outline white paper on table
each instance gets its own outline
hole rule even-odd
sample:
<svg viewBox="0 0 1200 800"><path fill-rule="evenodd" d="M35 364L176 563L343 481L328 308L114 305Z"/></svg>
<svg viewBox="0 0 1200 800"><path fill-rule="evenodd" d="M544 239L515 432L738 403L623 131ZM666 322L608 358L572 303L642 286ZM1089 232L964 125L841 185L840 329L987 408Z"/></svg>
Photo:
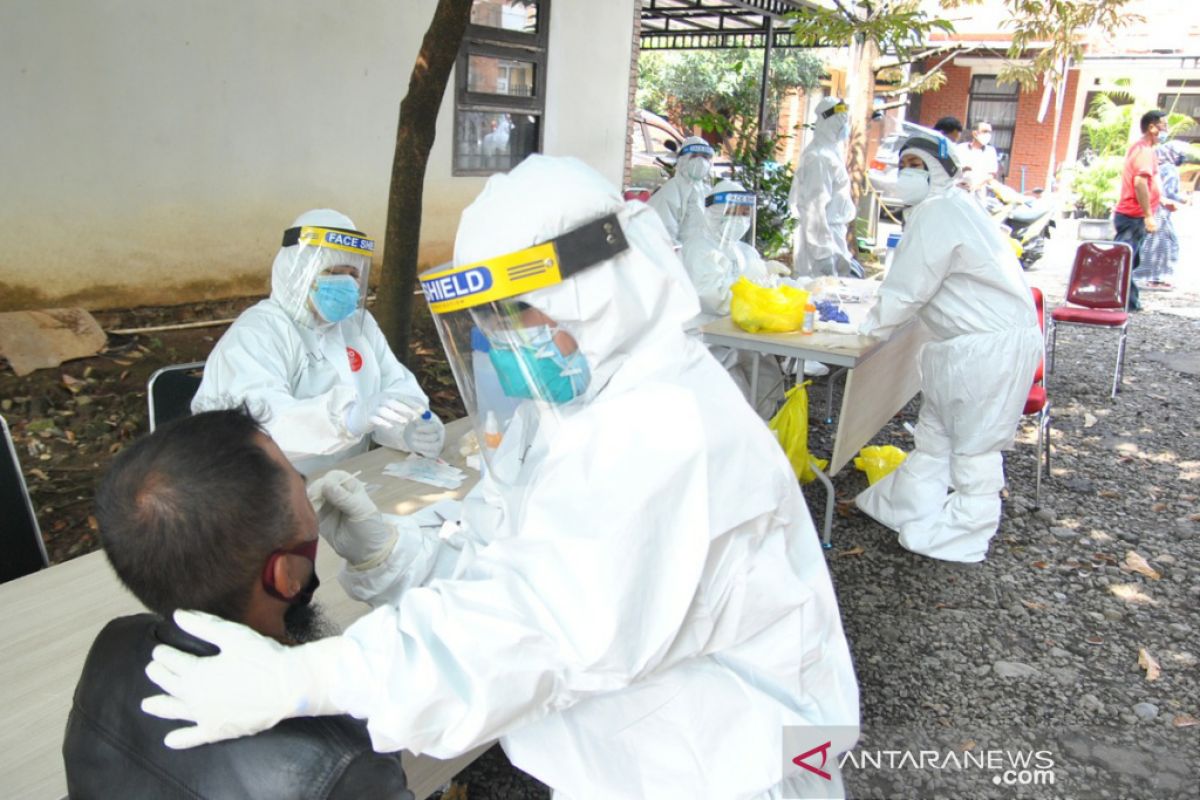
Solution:
<svg viewBox="0 0 1200 800"><path fill-rule="evenodd" d="M441 488L452 489L459 488L466 476L465 472L439 459L427 458L413 454L405 461L391 462L382 469L384 475L410 480Z"/></svg>

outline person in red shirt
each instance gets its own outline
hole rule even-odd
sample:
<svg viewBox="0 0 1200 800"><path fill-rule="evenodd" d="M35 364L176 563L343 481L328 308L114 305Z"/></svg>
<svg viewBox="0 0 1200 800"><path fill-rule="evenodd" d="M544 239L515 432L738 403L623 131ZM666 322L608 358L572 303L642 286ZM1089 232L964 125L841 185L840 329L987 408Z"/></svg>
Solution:
<svg viewBox="0 0 1200 800"><path fill-rule="evenodd" d="M1161 191L1159 183L1157 157L1155 151L1160 131L1167 131L1166 112L1156 109L1145 113L1139 122L1143 136L1132 144L1127 152L1124 165L1119 202L1114 210L1113 220L1116 232L1116 241L1128 243L1134 251L1134 270L1139 266L1141 245L1147 234L1157 229L1154 215L1160 203ZM1130 310L1139 310L1138 287L1131 283L1128 305ZM1166 203L1173 211L1173 203Z"/></svg>

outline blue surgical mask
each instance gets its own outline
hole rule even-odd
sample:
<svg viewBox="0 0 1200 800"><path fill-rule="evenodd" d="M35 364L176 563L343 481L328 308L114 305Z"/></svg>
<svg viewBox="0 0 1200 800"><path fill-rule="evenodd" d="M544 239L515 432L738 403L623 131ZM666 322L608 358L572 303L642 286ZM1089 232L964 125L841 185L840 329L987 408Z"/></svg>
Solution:
<svg viewBox="0 0 1200 800"><path fill-rule="evenodd" d="M311 293L313 303L321 317L327 322L334 323L342 321L354 313L359 304L360 293L358 279L351 275L322 275L317 278L315 287Z"/></svg>
<svg viewBox="0 0 1200 800"><path fill-rule="evenodd" d="M1168 131L1164 130L1160 130L1157 135L1157 141L1160 143L1164 143L1168 141L1169 137Z"/></svg>
<svg viewBox="0 0 1200 800"><path fill-rule="evenodd" d="M538 342L520 344L515 347L493 346L487 353L496 371L503 391L510 397L537 399L559 404L568 402L583 394L590 381L590 371L586 360L578 349L569 356L563 354L551 335Z"/></svg>

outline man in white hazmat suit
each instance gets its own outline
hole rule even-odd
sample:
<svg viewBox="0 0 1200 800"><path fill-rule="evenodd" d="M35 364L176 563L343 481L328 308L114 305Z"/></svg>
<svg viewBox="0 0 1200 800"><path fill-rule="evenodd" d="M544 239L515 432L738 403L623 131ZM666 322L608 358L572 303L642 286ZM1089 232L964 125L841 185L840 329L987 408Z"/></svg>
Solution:
<svg viewBox="0 0 1200 800"><path fill-rule="evenodd" d="M571 799L827 796L841 788L834 755L854 745L858 722L858 690L827 568L807 508L783 453L716 362L682 327L698 310L694 294L656 215L641 203L623 204L616 190L578 160L533 155L507 174L494 175L461 219L453 267L421 276L459 383L469 380L470 329L482 329L505 391L524 398L463 508L462 528L445 540L429 534L422 549L396 546L413 532L383 530L360 484L342 472L321 482L320 499L338 510L333 543L352 563L348 583L377 593L390 580L407 588L375 596L378 607L340 636L286 649L240 626L188 611L176 615L182 627L220 646L219 656L197 659L163 646L146 671L167 693L144 701L148 713L197 723L170 733L166 744L180 748L250 733L291 715L348 713L366 719L375 747L449 757L499 736L512 762ZM782 757L784 726L801 726L829 751L826 781ZM542 262L547 270L513 275L510 267ZM463 385L464 400L478 422L474 389Z"/></svg>
<svg viewBox="0 0 1200 800"><path fill-rule="evenodd" d="M708 189L708 179L714 155L714 149L700 137L693 136L685 139L679 149L673 176L662 185L651 197L648 203L659 215L671 239L678 244L681 238L680 227L688 209L693 207L700 208Z"/></svg>
<svg viewBox="0 0 1200 800"><path fill-rule="evenodd" d="M955 185L960 167L953 146L941 135L913 135L901 146L897 193L909 206L904 234L875 303L859 332L885 338L915 316L924 322L936 340L925 345L919 357L923 400L915 433L915 448L899 468L857 496L859 509L898 533L900 545L914 552L949 561L981 562L999 525L1004 477L1001 451L1011 445L1043 346L1032 297L1016 257L1003 234L973 198Z"/></svg>
<svg viewBox="0 0 1200 800"><path fill-rule="evenodd" d="M723 180L706 195L703 207L688 207L681 225L682 261L700 300L700 313L686 327L695 332L705 324L729 314L732 294L731 287L741 276L764 286L770 275L788 275L788 269L777 262L765 262L755 249L743 239L750 231L756 208L756 196L737 181ZM767 416L774 412L775 400L781 399L782 376L774 359L756 353L712 345L709 352L725 367L749 400L750 376L756 360L760 362L759 395L752 402L759 414Z"/></svg>
<svg viewBox="0 0 1200 800"><path fill-rule="evenodd" d="M303 472L314 472L368 449L370 436L383 445L431 456L441 452L445 431L438 417L428 410L428 400L413 374L396 359L373 316L363 307L374 242L358 232L349 217L327 208L304 213L286 231L272 268L270 297L243 312L218 342L206 362L202 383L192 402L193 413L247 405L292 463Z"/></svg>
<svg viewBox="0 0 1200 800"><path fill-rule="evenodd" d="M850 120L846 104L838 98L826 97L817 104L811 141L801 155L789 196L789 209L797 221L793 237L793 274L799 277L836 275L862 277L862 270L851 254L847 242L848 227L856 219L857 211L851 196L849 176L845 161L845 145L850 133Z"/></svg>

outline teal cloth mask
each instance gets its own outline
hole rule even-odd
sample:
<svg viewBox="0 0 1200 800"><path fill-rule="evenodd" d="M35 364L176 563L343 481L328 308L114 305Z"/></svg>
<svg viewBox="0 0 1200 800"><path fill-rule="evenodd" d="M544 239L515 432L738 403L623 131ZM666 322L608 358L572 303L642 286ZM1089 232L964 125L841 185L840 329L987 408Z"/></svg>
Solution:
<svg viewBox="0 0 1200 800"><path fill-rule="evenodd" d="M325 321L332 323L340 322L353 314L358 305L360 293L358 279L351 275L321 275L317 280L311 295L315 307Z"/></svg>
<svg viewBox="0 0 1200 800"><path fill-rule="evenodd" d="M493 345L487 354L496 370L502 390L510 397L538 399L558 404L569 402L582 394L590 383L590 370L581 352L577 350L569 356L563 354L550 335L543 342L535 344L520 344L514 348Z"/></svg>

